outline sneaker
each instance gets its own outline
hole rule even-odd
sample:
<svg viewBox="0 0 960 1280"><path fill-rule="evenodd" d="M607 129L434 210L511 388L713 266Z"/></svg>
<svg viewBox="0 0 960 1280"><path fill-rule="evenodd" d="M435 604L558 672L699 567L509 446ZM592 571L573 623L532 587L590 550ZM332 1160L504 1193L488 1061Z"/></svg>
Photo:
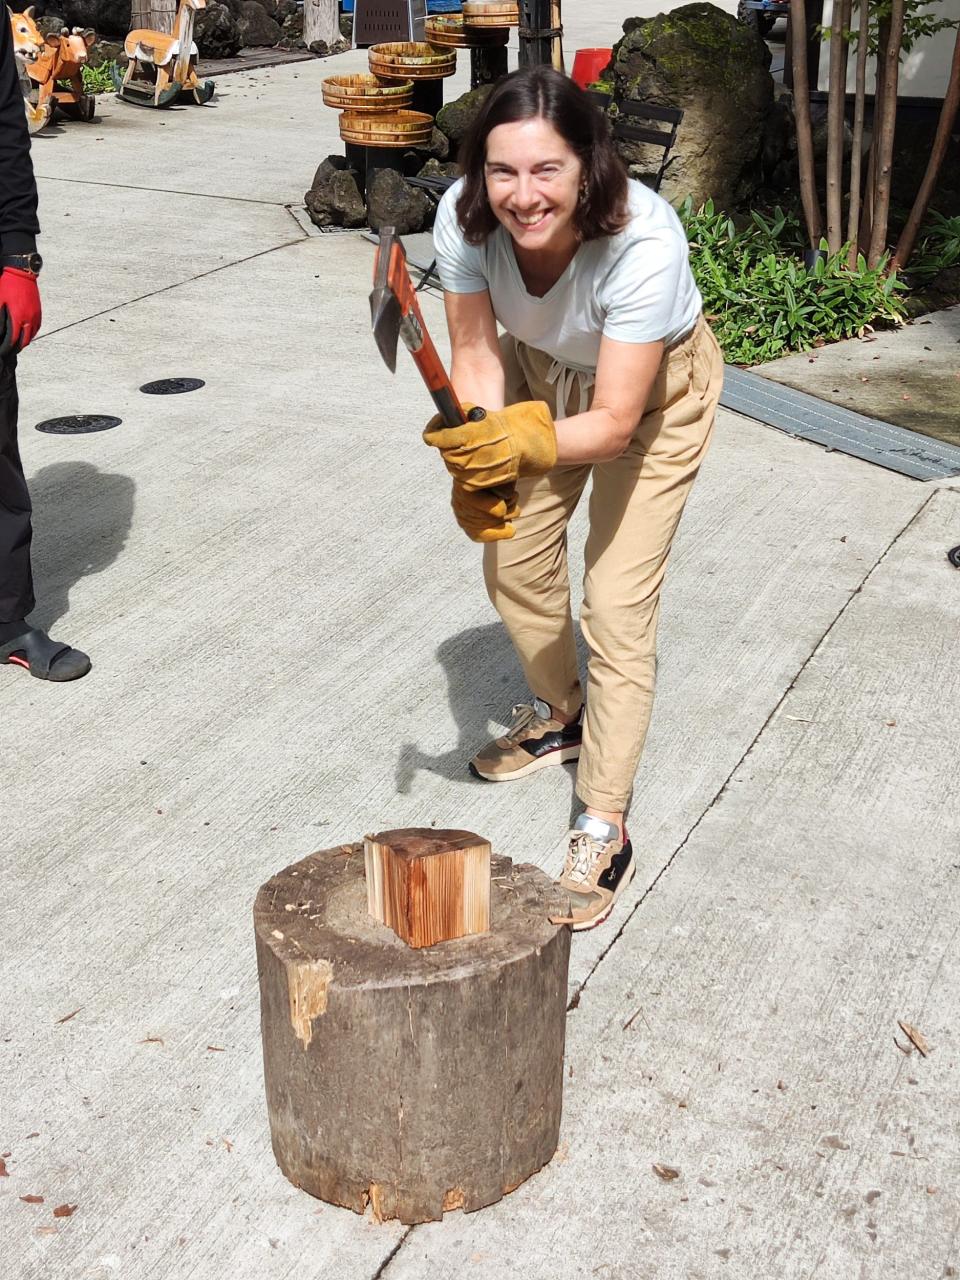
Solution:
<svg viewBox="0 0 960 1280"><path fill-rule="evenodd" d="M498 782L519 779L545 767L579 759L582 739L582 710L576 721L568 726L551 717L551 707L537 698L533 704L518 704L512 708L510 726L505 735L486 745L469 763L471 774L489 781Z"/></svg>
<svg viewBox="0 0 960 1280"><path fill-rule="evenodd" d="M550 917L553 924L570 924L575 931L593 928L607 919L617 899L633 878L635 868L632 846L625 832L622 841L617 826L583 813L570 833L564 870L557 883L570 895L570 909L567 917Z"/></svg>

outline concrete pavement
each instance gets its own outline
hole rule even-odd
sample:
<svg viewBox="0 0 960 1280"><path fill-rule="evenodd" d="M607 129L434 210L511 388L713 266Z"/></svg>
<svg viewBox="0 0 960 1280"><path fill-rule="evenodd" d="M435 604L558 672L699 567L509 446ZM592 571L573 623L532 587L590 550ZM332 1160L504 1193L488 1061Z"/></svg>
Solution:
<svg viewBox="0 0 960 1280"><path fill-rule="evenodd" d="M381 826L434 823L472 826L513 857L548 864L569 822L572 777L549 770L520 789L483 786L464 773L463 759L525 692L480 581L478 552L453 526L437 461L416 439L430 406L409 363L389 378L370 340L366 304L373 248L356 235L307 235L292 214L320 158L336 148L336 117L319 103L323 75L363 68L363 53L224 79L219 105L163 116L105 102L102 126L74 127L34 148L43 199L46 333L21 360L22 439L37 510L38 617L94 655L94 672L73 687L47 686L11 669L0 677L3 837L0 1147L0 1257L16 1280L504 1277L939 1277L957 1272L957 931L959 925L956 577L943 552L960 538L960 497L798 442L727 412L679 533L663 607L660 696L631 814L639 875L609 925L574 940L564 1128L558 1158L497 1207L408 1232L317 1203L284 1182L271 1157L263 1097L251 907L257 886L286 863ZM632 4L565 5L569 47L610 42ZM72 411L117 413L124 425L104 434L64 439L32 431L39 419ZM203 391L166 400L141 396L140 383L171 374L205 378ZM929 1058L897 1048L898 1018L917 1026L933 1045ZM427 298L428 318L442 335L440 300ZM583 516L570 534L576 573ZM662 1182L652 1164L677 1167L679 1178Z"/></svg>

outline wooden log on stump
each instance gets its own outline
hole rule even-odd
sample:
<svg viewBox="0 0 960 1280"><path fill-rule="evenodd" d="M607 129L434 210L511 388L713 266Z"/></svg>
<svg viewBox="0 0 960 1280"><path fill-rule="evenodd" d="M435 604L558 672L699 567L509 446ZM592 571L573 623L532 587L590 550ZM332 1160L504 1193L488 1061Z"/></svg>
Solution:
<svg viewBox="0 0 960 1280"><path fill-rule="evenodd" d="M556 1150L561 1116L569 930L548 920L567 911L566 895L538 869L491 856L490 931L412 949L368 912L364 846L359 843L321 852L283 870L260 889L254 910L267 1102L273 1147L280 1168L293 1183L325 1201L409 1224L439 1219L447 1209L476 1210L497 1201L548 1162Z"/></svg>
<svg viewBox="0 0 960 1280"><path fill-rule="evenodd" d="M394 930L410 947L425 947L489 929L490 866L491 844L468 831L408 828L366 837L364 841L366 879L369 915Z"/></svg>

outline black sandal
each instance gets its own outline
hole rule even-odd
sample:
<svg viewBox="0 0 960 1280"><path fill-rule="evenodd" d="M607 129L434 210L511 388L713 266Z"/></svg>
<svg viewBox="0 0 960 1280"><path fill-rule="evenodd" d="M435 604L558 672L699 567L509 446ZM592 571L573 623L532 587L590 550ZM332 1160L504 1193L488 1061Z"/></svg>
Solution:
<svg viewBox="0 0 960 1280"><path fill-rule="evenodd" d="M42 631L31 627L25 632L0 646L0 664L15 664L27 669L34 678L56 682L64 682L80 678L88 673L91 668L91 661L87 655L67 645L54 641Z"/></svg>

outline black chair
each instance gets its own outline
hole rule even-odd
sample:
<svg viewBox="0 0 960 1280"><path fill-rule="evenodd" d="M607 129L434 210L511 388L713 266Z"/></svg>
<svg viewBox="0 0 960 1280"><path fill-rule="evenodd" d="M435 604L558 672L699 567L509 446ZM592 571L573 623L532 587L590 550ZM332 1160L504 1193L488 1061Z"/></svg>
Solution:
<svg viewBox="0 0 960 1280"><path fill-rule="evenodd" d="M431 176L429 177L411 177L404 179L408 184L423 190L432 201L436 210L443 195L458 179L454 177ZM416 286L416 291L421 291L429 285L432 278L436 275L437 260L435 256L433 261L423 272Z"/></svg>
<svg viewBox="0 0 960 1280"><path fill-rule="evenodd" d="M636 101L626 100L617 104L617 114L612 120L612 130L615 140L636 141L663 149L661 163L651 186L655 192L659 192L684 115L683 109ZM593 90L587 96L604 112L610 103L610 96ZM666 128L658 128L653 125L666 125Z"/></svg>

